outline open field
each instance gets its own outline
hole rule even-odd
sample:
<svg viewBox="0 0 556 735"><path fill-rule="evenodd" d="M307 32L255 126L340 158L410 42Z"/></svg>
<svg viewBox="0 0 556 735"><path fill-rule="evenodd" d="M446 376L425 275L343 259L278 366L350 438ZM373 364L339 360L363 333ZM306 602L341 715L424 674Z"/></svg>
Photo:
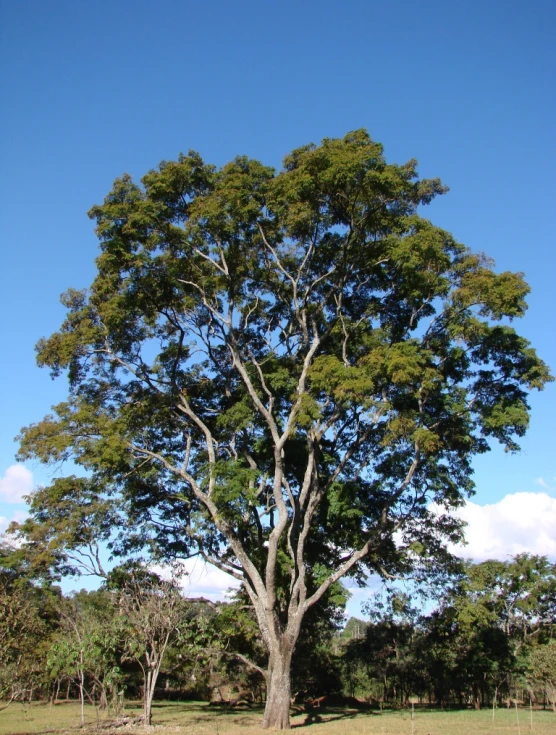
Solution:
<svg viewBox="0 0 556 735"><path fill-rule="evenodd" d="M84 732L124 733L130 735L151 732L156 735L238 735L261 735L268 732L260 729L262 709L230 710L209 707L206 703L156 703L153 710L153 728L127 726L116 729L97 728L104 720L98 720L94 709L88 705L86 712L87 729L80 729L80 708L78 704L59 703L53 707L42 704L22 705L17 703L0 713L0 735ZM531 732L530 712L525 709L518 710L519 726L515 710L497 709L492 720L492 711L416 711L412 729L411 713L407 711L358 711L353 709L328 707L296 714L292 721L293 727L300 732L305 731L313 735L412 735L473 735L499 735L508 734L524 735ZM542 735L556 735L556 715L548 711L533 711L533 732ZM138 704L130 703L126 707L126 715L137 715L141 712Z"/></svg>

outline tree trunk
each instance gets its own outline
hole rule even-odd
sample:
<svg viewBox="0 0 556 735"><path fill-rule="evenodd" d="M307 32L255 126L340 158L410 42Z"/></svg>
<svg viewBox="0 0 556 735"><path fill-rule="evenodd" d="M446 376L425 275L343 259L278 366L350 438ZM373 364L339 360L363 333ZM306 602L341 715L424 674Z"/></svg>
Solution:
<svg viewBox="0 0 556 735"><path fill-rule="evenodd" d="M145 681L144 702L144 723L149 726L151 725L152 717L152 703L153 703L156 685L160 669L160 663L151 669L148 669L144 680Z"/></svg>
<svg viewBox="0 0 556 735"><path fill-rule="evenodd" d="M144 700L143 704L144 708L144 714L143 716L145 725L150 727L152 718L152 705L153 693L151 684L152 680L152 672L148 670L144 680Z"/></svg>
<svg viewBox="0 0 556 735"><path fill-rule="evenodd" d="M79 673L79 689L80 693L81 713L81 725L84 726L85 722L84 708L85 702L84 679L84 672L82 669Z"/></svg>
<svg viewBox="0 0 556 735"><path fill-rule="evenodd" d="M271 653L269 664L266 702L262 728L278 730L290 730L291 680L291 653L281 650Z"/></svg>

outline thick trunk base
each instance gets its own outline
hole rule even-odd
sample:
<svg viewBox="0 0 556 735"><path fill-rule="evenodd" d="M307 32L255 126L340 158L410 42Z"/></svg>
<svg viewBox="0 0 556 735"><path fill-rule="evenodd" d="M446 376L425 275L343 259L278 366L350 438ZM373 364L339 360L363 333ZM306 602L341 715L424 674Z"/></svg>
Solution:
<svg viewBox="0 0 556 735"><path fill-rule="evenodd" d="M290 670L289 662L280 662L283 666L273 667L269 681L265 710L262 725L264 729L285 730L291 729L290 718L291 693Z"/></svg>
<svg viewBox="0 0 556 735"><path fill-rule="evenodd" d="M288 697L283 699L274 698L273 702L267 701L262 725L264 729L287 730L291 730L290 717L290 698Z"/></svg>

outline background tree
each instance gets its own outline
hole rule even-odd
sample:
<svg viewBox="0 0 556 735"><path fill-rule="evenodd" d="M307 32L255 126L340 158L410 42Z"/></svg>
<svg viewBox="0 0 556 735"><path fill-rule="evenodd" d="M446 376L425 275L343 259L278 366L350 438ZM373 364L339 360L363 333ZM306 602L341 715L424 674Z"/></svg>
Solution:
<svg viewBox="0 0 556 735"><path fill-rule="evenodd" d="M60 599L59 590L46 581L43 586L36 586L27 578L25 565L22 565L18 550L0 539L0 698L9 704L16 700L31 699L34 692L38 692L45 689L48 683L46 672L46 659L56 625L56 609Z"/></svg>
<svg viewBox="0 0 556 735"><path fill-rule="evenodd" d="M56 478L50 486L36 488L29 498L30 515L18 528L26 543L18 549L14 549L12 556L26 567L26 573L29 578L49 578L54 574L58 579L65 575L89 575L104 579L108 576L101 560L101 546L114 539L114 532L123 522L114 504L99 494L94 482L89 479L72 477Z"/></svg>
<svg viewBox="0 0 556 735"><path fill-rule="evenodd" d="M81 706L81 723L85 722L85 702L87 701L103 710L109 707L118 713L121 705L120 691L124 685L124 675L122 663L126 630L118 614L113 595L104 590L89 592L83 590L61 600L58 608L59 627L48 653L48 668L51 678L57 681L67 679L78 689Z"/></svg>
<svg viewBox="0 0 556 735"><path fill-rule="evenodd" d="M551 639L546 644L535 647L532 651L529 657L528 677L530 682L535 686L542 688L554 711L556 714L556 639Z"/></svg>
<svg viewBox="0 0 556 735"><path fill-rule="evenodd" d="M506 683L516 665L510 641L495 620L481 615L479 610L474 614L464 614L447 599L441 609L421 620L421 631L417 645L416 658L427 682L440 706L451 700L463 705L470 701L477 710L491 698L495 698L501 686Z"/></svg>
<svg viewBox="0 0 556 735"><path fill-rule="evenodd" d="M346 683L351 689L351 696L371 697L381 701L395 702L403 707L411 694L421 692L417 680L420 668L416 654L416 641L420 632L418 623L419 611L412 606L409 595L396 588L384 595L386 599L378 595L365 607L372 621L362 625L354 621L351 626L352 636L345 649L344 664ZM363 688L366 682L367 692Z"/></svg>
<svg viewBox="0 0 556 735"><path fill-rule="evenodd" d="M447 597L444 608L458 624L467 654L459 653L458 658L459 666L466 660L470 671L474 669L478 678L474 688L478 697L478 681L482 680L485 686L496 682L496 691L505 679L507 696L512 696L512 682L516 677L522 679L526 671L529 652L532 646L544 641L556 630L556 566L545 557L522 553L506 561L490 560L477 564L468 564L459 583Z"/></svg>
<svg viewBox="0 0 556 735"><path fill-rule="evenodd" d="M151 725L153 699L158 678L167 648L171 639L184 619L184 601L175 584L157 578L151 574L143 574L139 576L132 576L124 585L118 597L119 614L125 623L124 634L124 658L137 662L143 674L143 718L146 725Z"/></svg>
<svg viewBox="0 0 556 735"><path fill-rule="evenodd" d="M72 596L72 601L76 614L75 618L81 621L84 637L86 643L84 664L87 675L92 684L91 688L93 699L97 699L101 710L109 708L117 713L121 707L124 684L124 674L122 663L125 642L126 630L118 610L114 593L105 589L90 592L82 591Z"/></svg>
<svg viewBox="0 0 556 735"><path fill-rule="evenodd" d="M387 164L381 147L362 130L292 151L280 172L241 156L219 170L193 152L146 174L140 187L126 175L117 180L103 204L91 209L101 244L97 275L89 291L67 291L62 300L69 313L60 331L38 344L38 362L58 374L67 370L71 394L49 417L23 431L20 455L54 463L69 457L85 470L98 498L125 519L123 538L111 540L116 552L142 547L163 558L197 554L241 581L254 608L268 656L265 727L289 728L291 661L305 615L343 575L400 573L442 557L445 539L458 540L460 527L444 510L458 506L472 489L470 460L494 439L513 452L528 423L527 390L542 387L549 377L547 368L508 322L524 313L528 288L519 273L495 273L489 260L472 252L418 214L418 208L446 190L437 179L419 181L414 160L403 165ZM69 507L81 503L83 480L71 478L53 484ZM49 514L48 505L34 511L37 521Z"/></svg>
<svg viewBox="0 0 556 735"><path fill-rule="evenodd" d="M9 704L15 700L31 698L33 690L45 684L45 657L49 631L45 621L41 618L37 604L36 596L30 588L22 585L11 585L0 575L0 698Z"/></svg>
<svg viewBox="0 0 556 735"><path fill-rule="evenodd" d="M556 633L554 567L545 557L520 554L504 562L489 560L476 565L467 561L453 567L453 575L431 580L435 585L426 589L421 583L416 589L405 581L403 591L399 584L376 595L366 608L372 623L359 625L366 634L351 638L343 653L345 691L352 692L358 686L358 696L378 696L388 701L402 703L410 693L443 706L450 703L472 704L477 708L487 704L495 705L501 695L517 699L529 688L532 696L546 689L531 674L532 656L549 656L545 646ZM428 594L427 608L435 600L435 609L425 614L413 603L425 590ZM352 621L350 627L353 632L356 622Z"/></svg>
<svg viewBox="0 0 556 735"><path fill-rule="evenodd" d="M454 601L463 616L490 618L498 624L512 643L515 655L522 648L553 629L556 624L556 564L549 562L547 557L523 553L515 556L508 561L489 560L479 564L469 564L459 586L454 595Z"/></svg>
<svg viewBox="0 0 556 735"><path fill-rule="evenodd" d="M292 659L292 700L305 701L342 692L340 663L335 652L334 640L343 626L345 609L350 594L340 583L336 583L328 591L307 613L303 620L297 645Z"/></svg>
<svg viewBox="0 0 556 735"><path fill-rule="evenodd" d="M265 652L254 612L249 602L240 590L230 603L220 603L214 606L209 615L198 616L185 631L190 640L193 635L195 644L191 652L197 651L197 661L205 659L205 666L209 674L207 682L210 697L217 701L248 698L252 701L263 701Z"/></svg>

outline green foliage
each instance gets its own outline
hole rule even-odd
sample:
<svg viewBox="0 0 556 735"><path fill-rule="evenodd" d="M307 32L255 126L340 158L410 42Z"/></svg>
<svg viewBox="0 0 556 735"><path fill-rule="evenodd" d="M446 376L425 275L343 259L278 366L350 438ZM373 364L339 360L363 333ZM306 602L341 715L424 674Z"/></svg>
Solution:
<svg viewBox="0 0 556 735"><path fill-rule="evenodd" d="M124 689L123 655L126 632L122 619L118 615L114 603L113 595L103 590L94 592L83 591L61 601L59 608L59 625L48 652L47 663L47 671L53 681L69 680L76 686L83 689L83 696L94 702L96 696L102 708L118 709L120 705L120 690Z"/></svg>
<svg viewBox="0 0 556 735"><path fill-rule="evenodd" d="M375 509L386 506L394 518L398 509L423 526L424 506L409 514L396 490L416 460L417 466L408 479L407 492L425 487L438 501L469 489L469 459L494 437L513 451L529 420L525 390L542 387L550 375L525 340L506 324L488 324L522 315L528 288L518 273L495 274L488 259L477 256L417 214L417 208L447 190L436 180L418 180L415 160L401 166L386 163L381 147L362 130L298 149L287 156L281 173L241 156L219 170L191 152L146 174L140 187L127 176L118 179L104 203L91 209L101 244L97 277L89 291L69 291L62 297L69 314L59 333L38 343L38 361L58 374L67 369L71 390L69 400L55 408L55 413L21 433L21 456L55 462L70 457L89 472L90 481L68 478L38 492L24 535L37 535L34 521L52 528L42 542L63 548L84 543L82 515L53 526L62 493L69 512L95 489L102 505L91 514L92 525L127 527L119 551L154 542L159 553L194 547L215 551L220 531L214 512L227 522L225 533L240 539L271 531L272 510L260 528L253 517L262 503L260 484L274 473L271 428L258 400L267 403L274 423L301 442L318 443L320 486L329 487L328 559L333 564L333 519L339 525L334 494L342 494L339 485L352 483L357 509L351 528L375 525ZM287 477L301 483L307 451L288 456ZM208 432L217 451L214 456L203 447ZM264 566L264 548L258 543L257 565ZM202 501L214 484L212 507ZM388 498L379 499L374 487L386 488ZM198 477L200 495L192 486L189 475ZM188 473L178 469L187 456Z"/></svg>
<svg viewBox="0 0 556 735"><path fill-rule="evenodd" d="M528 661L528 679L531 684L542 689L551 703L556 714L556 639L551 639L546 644L537 646L531 651Z"/></svg>
<svg viewBox="0 0 556 735"><path fill-rule="evenodd" d="M546 644L537 646L531 653L529 657L529 665L531 674L531 678L535 681L549 684L556 689L556 639L551 639Z"/></svg>
<svg viewBox="0 0 556 735"><path fill-rule="evenodd" d="M46 670L46 660L55 625L56 609L59 602L59 592L46 583L41 587L33 585L25 575L25 567L18 563L16 551L5 544L0 544L0 700L22 700L35 690L44 686L47 681Z"/></svg>
<svg viewBox="0 0 556 735"><path fill-rule="evenodd" d="M468 566L459 588L455 591L453 603L461 620L470 626L493 622L501 626L511 643L515 653L532 642L549 634L556 620L556 566L545 557L519 553L508 562L492 560Z"/></svg>
<svg viewBox="0 0 556 735"><path fill-rule="evenodd" d="M126 175L116 180L104 202L90 209L100 243L96 277L87 291L69 290L62 298L68 314L59 331L37 345L38 363L69 377L69 397L42 421L22 430L20 456L50 463L71 459L87 479L65 478L36 493L31 518L18 532L42 550L36 555L63 570L81 549L95 560L95 529L116 555L144 553L161 560L196 554L242 579L268 648L277 652L295 646L303 617L343 575L406 573L418 564L446 561L445 541L461 538L461 527L444 512L461 504L472 491L471 459L497 441L514 452L528 425L527 393L552 379L545 364L509 324L525 312L528 287L520 274L494 272L493 265L421 216L422 207L447 190L438 179L419 179L414 159L401 166L385 162L382 146L360 130L291 151L280 172L242 156L217 169L192 151L147 173L139 186Z"/></svg>
<svg viewBox="0 0 556 735"><path fill-rule="evenodd" d="M422 583L407 594L398 585L371 600L366 609L371 618L370 625L351 620L351 627L344 632L343 679L344 690L349 693L359 692L359 696L378 695L378 699L402 703L411 694L434 699L439 706L449 702L473 703L477 708L503 696L516 698L520 689L528 688L532 696L539 696L541 691L551 692L552 638L556 629L556 587L555 566L544 557L520 554L505 562L490 560L476 564L465 562L450 576L432 580L435 586L428 591L438 604L431 612L423 613L415 605L416 593L425 591Z"/></svg>

